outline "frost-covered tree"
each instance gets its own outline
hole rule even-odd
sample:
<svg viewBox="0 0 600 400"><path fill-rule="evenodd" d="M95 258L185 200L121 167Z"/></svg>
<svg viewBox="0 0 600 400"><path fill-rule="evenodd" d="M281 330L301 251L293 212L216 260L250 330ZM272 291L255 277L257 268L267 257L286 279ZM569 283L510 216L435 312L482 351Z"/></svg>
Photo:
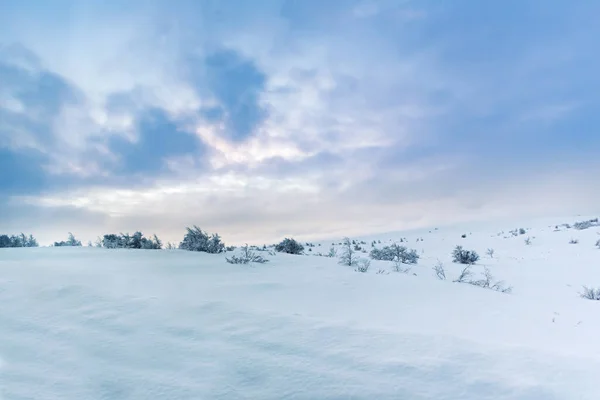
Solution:
<svg viewBox="0 0 600 400"><path fill-rule="evenodd" d="M27 236L23 233L17 235L11 235L9 236L4 234L0 236L0 248L32 247L38 247L38 243L36 239L31 235Z"/></svg>
<svg viewBox="0 0 600 400"><path fill-rule="evenodd" d="M331 246L327 255L328 257L333 258L337 256L337 251L334 246Z"/></svg>
<svg viewBox="0 0 600 400"><path fill-rule="evenodd" d="M286 238L274 247L277 252L281 252L289 254L299 255L303 253L304 247L298 242L292 238Z"/></svg>
<svg viewBox="0 0 600 400"><path fill-rule="evenodd" d="M137 231L133 235L125 234L115 235L117 234L105 234L101 242L102 247L114 249L115 248L140 249L162 249L162 243L155 234L152 238L145 238L141 232Z"/></svg>
<svg viewBox="0 0 600 400"><path fill-rule="evenodd" d="M82 245L81 241L77 240L71 232L69 232L67 241L55 242L54 241L54 246L57 247L62 247L67 246L74 247L78 247L82 246Z"/></svg>
<svg viewBox="0 0 600 400"><path fill-rule="evenodd" d="M340 264L349 266L353 266L357 265L359 258L356 254L351 240L347 237L343 239L341 250L341 253L339 261Z"/></svg>
<svg viewBox="0 0 600 400"><path fill-rule="evenodd" d="M105 234L103 237L102 242L102 246L109 249L122 248L124 247L124 243L122 241L120 236L115 234Z"/></svg>
<svg viewBox="0 0 600 400"><path fill-rule="evenodd" d="M195 226L192 228L187 227L187 232L179 246L180 249L191 251L205 252L213 254L220 253L225 251L225 245L218 234L209 234L203 231L199 227Z"/></svg>

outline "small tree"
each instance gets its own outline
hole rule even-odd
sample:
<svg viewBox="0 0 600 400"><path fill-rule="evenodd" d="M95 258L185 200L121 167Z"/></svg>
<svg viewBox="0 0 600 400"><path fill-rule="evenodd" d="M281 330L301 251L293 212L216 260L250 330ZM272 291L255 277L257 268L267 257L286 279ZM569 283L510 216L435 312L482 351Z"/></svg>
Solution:
<svg viewBox="0 0 600 400"><path fill-rule="evenodd" d="M343 239L340 259L339 262L340 264L350 266L355 266L358 261L358 256L355 255L356 251L354 250L353 245L350 239L346 237Z"/></svg>
<svg viewBox="0 0 600 400"><path fill-rule="evenodd" d="M460 246L456 246L452 254L453 258L453 262L457 263L466 264L472 264L476 263L479 259L479 255L475 251L471 251L465 250Z"/></svg>
<svg viewBox="0 0 600 400"><path fill-rule="evenodd" d="M333 258L337 256L337 251L334 246L331 246L329 250L328 257Z"/></svg>
<svg viewBox="0 0 600 400"><path fill-rule="evenodd" d="M304 246L292 238L286 238L274 247L277 252L281 252L289 254L300 255L304 252Z"/></svg>

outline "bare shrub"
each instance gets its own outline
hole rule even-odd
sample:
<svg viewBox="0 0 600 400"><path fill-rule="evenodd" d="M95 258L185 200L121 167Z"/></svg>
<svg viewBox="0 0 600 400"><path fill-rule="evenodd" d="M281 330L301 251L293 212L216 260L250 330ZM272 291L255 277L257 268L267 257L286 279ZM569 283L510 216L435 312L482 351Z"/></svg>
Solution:
<svg viewBox="0 0 600 400"><path fill-rule="evenodd" d="M400 262L402 261L396 260L394 262L394 268L396 272L405 273L409 273L411 270L413 265Z"/></svg>
<svg viewBox="0 0 600 400"><path fill-rule="evenodd" d="M580 294L581 297L586 299L600 301L600 288L593 288L585 286L583 286L583 290Z"/></svg>
<svg viewBox="0 0 600 400"><path fill-rule="evenodd" d="M233 255L229 258L226 257L226 261L231 264L240 264L259 263L263 264L269 261L260 255L258 255L251 250L247 244L244 246L242 246L240 250L241 252L240 256Z"/></svg>
<svg viewBox="0 0 600 400"><path fill-rule="evenodd" d="M454 282L459 283L468 282L468 279L473 276L470 265L466 265L463 269L458 277L454 281Z"/></svg>
<svg viewBox="0 0 600 400"><path fill-rule="evenodd" d="M494 256L495 250L492 248L488 248L486 252L487 255L491 258L495 257Z"/></svg>
<svg viewBox="0 0 600 400"><path fill-rule="evenodd" d="M596 246L600 249L600 239L596 242Z"/></svg>
<svg viewBox="0 0 600 400"><path fill-rule="evenodd" d="M509 293L512 291L512 287L505 287L502 281L493 282L493 277L491 273L487 267L484 270L482 279L469 281L468 283L476 286L497 291L504 293Z"/></svg>
<svg viewBox="0 0 600 400"><path fill-rule="evenodd" d="M433 268L438 279L442 280L446 280L446 276L445 271L443 264L443 263L438 261L438 262Z"/></svg>
<svg viewBox="0 0 600 400"><path fill-rule="evenodd" d="M578 239L574 239L572 238L569 242L569 244L578 244L579 242L579 240Z"/></svg>
<svg viewBox="0 0 600 400"><path fill-rule="evenodd" d="M531 245L532 241L530 237L527 237L524 241L526 245Z"/></svg>

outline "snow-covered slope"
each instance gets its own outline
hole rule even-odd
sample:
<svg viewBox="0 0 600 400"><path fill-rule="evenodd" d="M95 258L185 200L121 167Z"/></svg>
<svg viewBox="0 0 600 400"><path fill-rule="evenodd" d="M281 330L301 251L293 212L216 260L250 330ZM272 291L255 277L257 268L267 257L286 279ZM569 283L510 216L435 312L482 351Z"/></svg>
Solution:
<svg viewBox="0 0 600 400"><path fill-rule="evenodd" d="M479 399L596 399L600 389L600 301L583 300L578 293L583 285L600 286L600 250L594 244L600 238L598 226L582 231L544 224L530 227L525 235L511 236L508 231L519 226L473 231L442 228L396 236L364 238L370 251L370 240L381 240L383 244L406 237L408 246L417 249L422 258L409 274L393 272L392 262L373 262L368 273L359 273L327 257L275 255L268 264L248 266L226 264L224 256L174 251L112 250L76 248L0 249L0 399ZM450 253L456 244L478 251L482 257L473 269L477 274L487 267L495 277L514 287L510 295L466 284L452 283L462 267L451 262ZM437 280L431 268L440 260L445 266L448 281ZM332 242L325 242L311 251L326 253ZM494 259L485 255L487 248L495 248ZM525 237L531 237L531 246L524 243Z"/></svg>

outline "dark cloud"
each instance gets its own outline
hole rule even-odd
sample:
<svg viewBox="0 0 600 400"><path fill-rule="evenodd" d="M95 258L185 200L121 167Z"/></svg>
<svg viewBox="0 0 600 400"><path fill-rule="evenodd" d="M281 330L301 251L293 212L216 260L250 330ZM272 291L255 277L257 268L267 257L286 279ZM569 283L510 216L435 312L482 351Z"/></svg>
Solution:
<svg viewBox="0 0 600 400"><path fill-rule="evenodd" d="M26 150L17 152L0 148L0 193L4 195L13 194L18 194L37 193L47 187L48 183L47 176L41 165L45 162L46 157L38 152L30 150Z"/></svg>
<svg viewBox="0 0 600 400"><path fill-rule="evenodd" d="M165 111L154 108L142 111L137 116L137 121L136 125L138 137L136 142L131 142L123 137L116 136L111 139L110 146L111 152L119 158L117 165L112 170L113 174L128 175L135 174L152 175L161 172L166 172L165 158L187 155L199 155L203 150L201 143L197 137L191 132L182 131L176 122L169 118Z"/></svg>
<svg viewBox="0 0 600 400"><path fill-rule="evenodd" d="M205 93L206 90L219 101L219 106L209 107L200 110L204 117L212 121L225 121L229 138L236 141L241 141L252 135L256 128L268 115L268 111L261 106L259 96L265 88L266 76L251 60L247 59L237 52L229 49L222 49L212 53L202 60L202 64L198 65L198 61L192 62L191 69L199 68L203 73L194 72L195 83L201 93Z"/></svg>
<svg viewBox="0 0 600 400"><path fill-rule="evenodd" d="M0 46L0 94L18 103L22 110L17 110L6 108L0 108L0 146L16 139L10 136L27 134L40 146L49 147L53 145L55 137L51 129L51 121L65 105L81 103L82 99L81 93L64 78L43 68L35 55L24 47L15 44L10 46Z"/></svg>

